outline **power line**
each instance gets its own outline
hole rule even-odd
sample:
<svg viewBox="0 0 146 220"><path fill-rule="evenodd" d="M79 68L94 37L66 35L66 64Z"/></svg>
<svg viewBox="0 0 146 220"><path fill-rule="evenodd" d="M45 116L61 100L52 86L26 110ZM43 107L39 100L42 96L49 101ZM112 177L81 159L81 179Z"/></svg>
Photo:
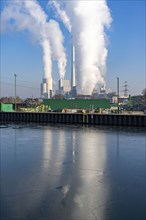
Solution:
<svg viewBox="0 0 146 220"><path fill-rule="evenodd" d="M40 84L40 82L33 82L35 81L31 82L33 81L28 81L22 80L18 78L17 81L20 82L18 81L23 82L34 84ZM6 80L4 79L9 80L13 80L13 78L11 77L7 77L2 79Z"/></svg>
<svg viewBox="0 0 146 220"><path fill-rule="evenodd" d="M21 87L25 88L32 89L40 90L40 88L36 87L26 86L18 84L17 83L17 87ZM14 86L14 83L10 83L2 81L1 84L1 85L4 84L12 86Z"/></svg>

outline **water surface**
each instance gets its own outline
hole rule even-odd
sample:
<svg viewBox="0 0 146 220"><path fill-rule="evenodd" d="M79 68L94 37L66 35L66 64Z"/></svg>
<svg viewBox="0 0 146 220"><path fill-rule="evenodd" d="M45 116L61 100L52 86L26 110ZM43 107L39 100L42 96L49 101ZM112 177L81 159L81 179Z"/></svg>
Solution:
<svg viewBox="0 0 146 220"><path fill-rule="evenodd" d="M144 129L138 128L91 127L85 126L53 125L15 124L5 125L0 127L1 175L1 219L4 220L98 220L145 220L146 216L145 210L146 202L146 133Z"/></svg>

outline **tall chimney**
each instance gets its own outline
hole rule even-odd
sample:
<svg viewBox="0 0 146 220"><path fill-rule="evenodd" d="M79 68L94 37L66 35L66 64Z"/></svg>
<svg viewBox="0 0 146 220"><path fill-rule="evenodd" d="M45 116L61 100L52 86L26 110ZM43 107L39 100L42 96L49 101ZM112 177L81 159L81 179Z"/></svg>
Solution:
<svg viewBox="0 0 146 220"><path fill-rule="evenodd" d="M75 83L75 48L73 44L72 45L72 55L71 53L72 59L72 64L71 77L71 89L72 89L76 86Z"/></svg>

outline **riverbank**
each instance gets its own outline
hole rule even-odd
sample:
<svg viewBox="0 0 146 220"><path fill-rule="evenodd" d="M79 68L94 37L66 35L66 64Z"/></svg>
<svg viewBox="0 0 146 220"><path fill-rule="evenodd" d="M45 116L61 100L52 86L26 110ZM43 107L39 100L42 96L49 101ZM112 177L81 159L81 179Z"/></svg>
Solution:
<svg viewBox="0 0 146 220"><path fill-rule="evenodd" d="M129 114L130 115L126 114L127 115L121 114L101 114L73 113L50 113L20 112L0 112L0 121L3 122L25 122L46 123L53 123L82 124L97 125L118 126L129 126L146 127L146 115L139 115L133 114L135 115Z"/></svg>

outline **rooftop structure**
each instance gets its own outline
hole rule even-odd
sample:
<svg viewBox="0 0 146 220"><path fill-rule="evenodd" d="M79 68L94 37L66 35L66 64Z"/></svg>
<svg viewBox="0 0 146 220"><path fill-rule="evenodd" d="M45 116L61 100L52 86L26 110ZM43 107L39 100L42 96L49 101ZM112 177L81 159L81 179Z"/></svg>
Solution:
<svg viewBox="0 0 146 220"><path fill-rule="evenodd" d="M59 90L61 94L69 93L71 89L70 85L70 81L68 80L60 79L59 82Z"/></svg>

